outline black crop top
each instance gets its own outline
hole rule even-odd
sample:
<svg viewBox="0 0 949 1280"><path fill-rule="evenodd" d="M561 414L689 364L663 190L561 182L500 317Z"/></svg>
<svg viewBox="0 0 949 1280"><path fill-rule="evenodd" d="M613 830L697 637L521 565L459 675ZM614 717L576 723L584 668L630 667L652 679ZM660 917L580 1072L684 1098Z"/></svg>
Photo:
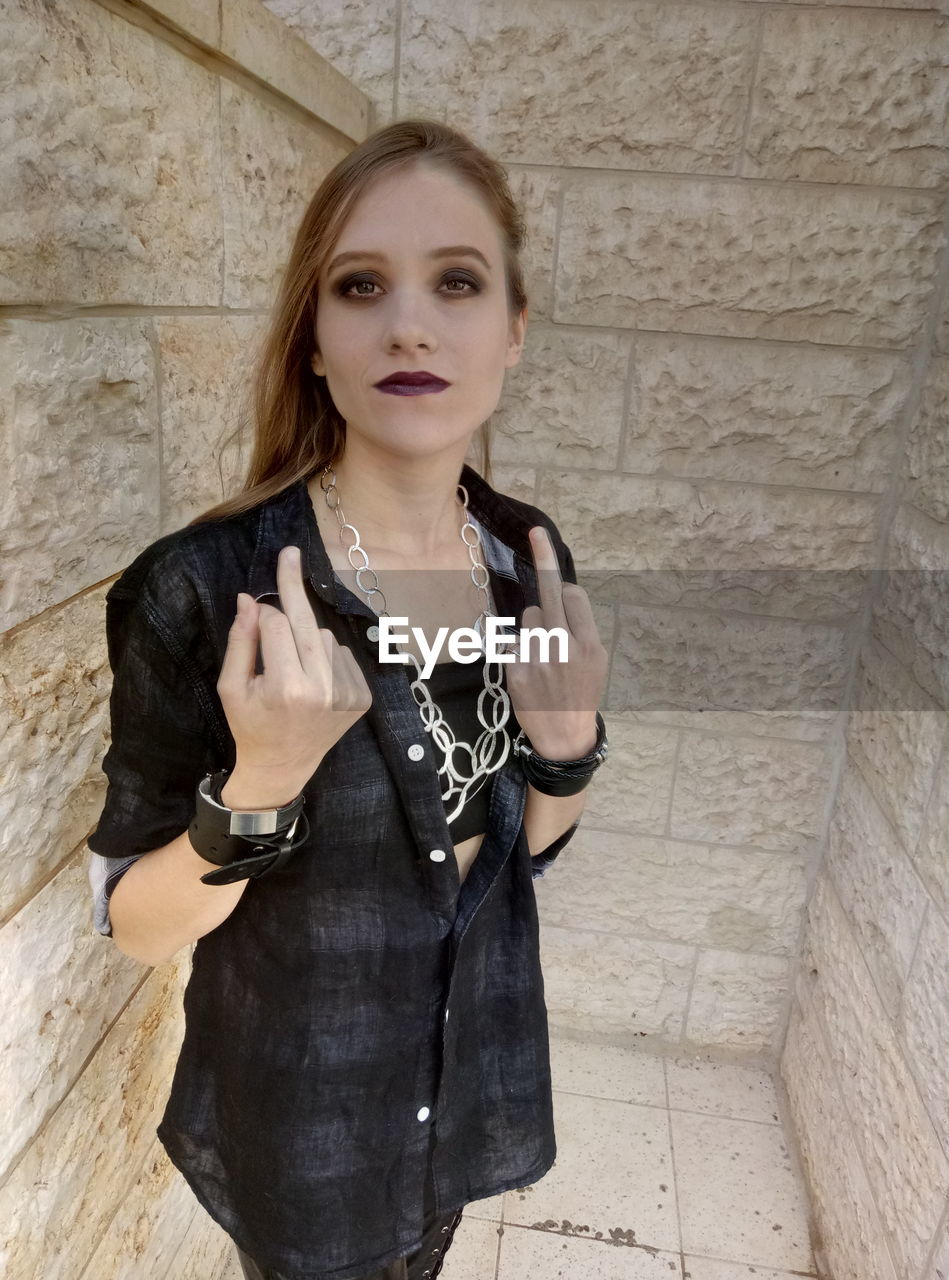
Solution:
<svg viewBox="0 0 949 1280"><path fill-rule="evenodd" d="M477 714L478 697L484 686L484 656L466 664L450 660L436 663L426 683L432 698L437 704L457 740L463 740L473 746L483 729ZM472 836L485 833L493 776L489 774L474 793L470 793L462 811L448 826L455 845ZM469 768L466 753L456 755L456 763L461 770ZM456 806L458 797L456 792L446 803L446 813ZM444 759L436 749L436 759Z"/></svg>

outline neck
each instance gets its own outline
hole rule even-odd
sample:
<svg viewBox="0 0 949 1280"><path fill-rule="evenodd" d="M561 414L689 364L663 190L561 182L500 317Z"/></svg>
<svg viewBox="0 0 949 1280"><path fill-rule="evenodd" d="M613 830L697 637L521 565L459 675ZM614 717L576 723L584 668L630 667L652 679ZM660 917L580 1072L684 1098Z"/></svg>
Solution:
<svg viewBox="0 0 949 1280"><path fill-rule="evenodd" d="M457 488L463 461L455 452L451 456L416 460L388 460L385 469L373 465L368 458L357 457L354 450L348 448L334 468L340 501L345 517L359 532L362 545L384 547L398 555L415 559L434 558L440 549L458 543L461 518ZM317 474L310 483L314 500L325 506L326 500Z"/></svg>

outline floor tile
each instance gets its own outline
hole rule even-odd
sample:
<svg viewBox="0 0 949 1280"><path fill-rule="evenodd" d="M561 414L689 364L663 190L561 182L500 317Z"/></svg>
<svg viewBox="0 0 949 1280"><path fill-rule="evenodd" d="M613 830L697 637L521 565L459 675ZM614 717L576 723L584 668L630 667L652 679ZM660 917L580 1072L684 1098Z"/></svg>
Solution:
<svg viewBox="0 0 949 1280"><path fill-rule="evenodd" d="M753 1264L705 1258L687 1254L685 1258L685 1267L684 1280L800 1280L812 1276L816 1279L816 1272L780 1271L760 1267Z"/></svg>
<svg viewBox="0 0 949 1280"><path fill-rule="evenodd" d="M812 1266L808 1229L808 1203L791 1163L780 1126L672 1110L670 1116L684 1251L777 1269L808 1271Z"/></svg>
<svg viewBox="0 0 949 1280"><path fill-rule="evenodd" d="M497 1222L501 1221L504 1198L504 1193L498 1195L469 1202L464 1208L465 1216Z"/></svg>
<svg viewBox="0 0 949 1280"><path fill-rule="evenodd" d="M502 1238L498 1280L681 1280L679 1254L568 1236L506 1224Z"/></svg>
<svg viewBox="0 0 949 1280"><path fill-rule="evenodd" d="M554 1167L538 1182L521 1190L504 1193L504 1222L532 1226L548 1224L566 1231L580 1231L591 1239L614 1240L673 1251L679 1248L667 1112L663 1109L575 1095L554 1091L554 1117L558 1151Z"/></svg>
<svg viewBox="0 0 949 1280"><path fill-rule="evenodd" d="M595 1044L551 1036L550 1046L553 1089L566 1092L662 1107L667 1104L662 1059L630 1048Z"/></svg>
<svg viewBox="0 0 949 1280"><path fill-rule="evenodd" d="M695 1060L669 1058L665 1063L670 1108L700 1112L771 1123L780 1123L774 1083L767 1071L744 1066Z"/></svg>
<svg viewBox="0 0 949 1280"><path fill-rule="evenodd" d="M456 1230L452 1242L445 1256L439 1280L494 1280L497 1265L500 1223L467 1217L467 1210Z"/></svg>

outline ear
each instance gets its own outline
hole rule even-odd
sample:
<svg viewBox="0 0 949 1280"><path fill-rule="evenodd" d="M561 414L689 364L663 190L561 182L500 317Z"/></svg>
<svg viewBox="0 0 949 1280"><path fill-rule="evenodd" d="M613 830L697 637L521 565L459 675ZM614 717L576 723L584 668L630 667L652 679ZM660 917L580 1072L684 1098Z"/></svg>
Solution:
<svg viewBox="0 0 949 1280"><path fill-rule="evenodd" d="M315 350L311 357L311 367L314 373L318 376L325 376L325 365L321 355L318 350Z"/></svg>
<svg viewBox="0 0 949 1280"><path fill-rule="evenodd" d="M509 330L506 362L504 367L512 367L519 362L525 339L527 323L527 309L526 307L512 319Z"/></svg>

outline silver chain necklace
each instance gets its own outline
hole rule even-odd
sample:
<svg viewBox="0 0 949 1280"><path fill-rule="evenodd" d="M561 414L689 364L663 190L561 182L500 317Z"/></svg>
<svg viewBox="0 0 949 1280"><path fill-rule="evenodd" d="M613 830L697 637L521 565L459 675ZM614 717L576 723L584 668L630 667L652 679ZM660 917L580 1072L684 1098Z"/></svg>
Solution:
<svg viewBox="0 0 949 1280"><path fill-rule="evenodd" d="M460 814L469 797L479 789L487 777L501 767L509 754L511 742L505 727L510 716L510 698L502 683L502 663L485 661L483 669L484 687L479 694L477 706L478 721L484 727L473 745L457 738L432 697L422 676L422 667L414 653L403 644L398 646L408 657L416 672L409 684L424 727L444 756L444 764L437 770L442 782L442 798L447 803L457 796L455 807L447 817L449 824ZM327 505L336 516L340 541L355 572L357 585L377 615L390 617L384 592L361 544L358 530L345 519L336 482L335 470L328 466L323 469L320 481ZM468 494L465 486L458 484L459 502L465 514L460 533L471 560L470 579L483 596L484 604L474 627L484 637L484 623L487 616L495 616L488 587L490 579L486 565L477 558L482 545L480 531L468 515ZM465 771L459 770L454 761L455 752L465 752ZM373 605L373 596L380 596L381 608ZM491 699L490 720L484 705ZM347 530L352 540L346 541Z"/></svg>

